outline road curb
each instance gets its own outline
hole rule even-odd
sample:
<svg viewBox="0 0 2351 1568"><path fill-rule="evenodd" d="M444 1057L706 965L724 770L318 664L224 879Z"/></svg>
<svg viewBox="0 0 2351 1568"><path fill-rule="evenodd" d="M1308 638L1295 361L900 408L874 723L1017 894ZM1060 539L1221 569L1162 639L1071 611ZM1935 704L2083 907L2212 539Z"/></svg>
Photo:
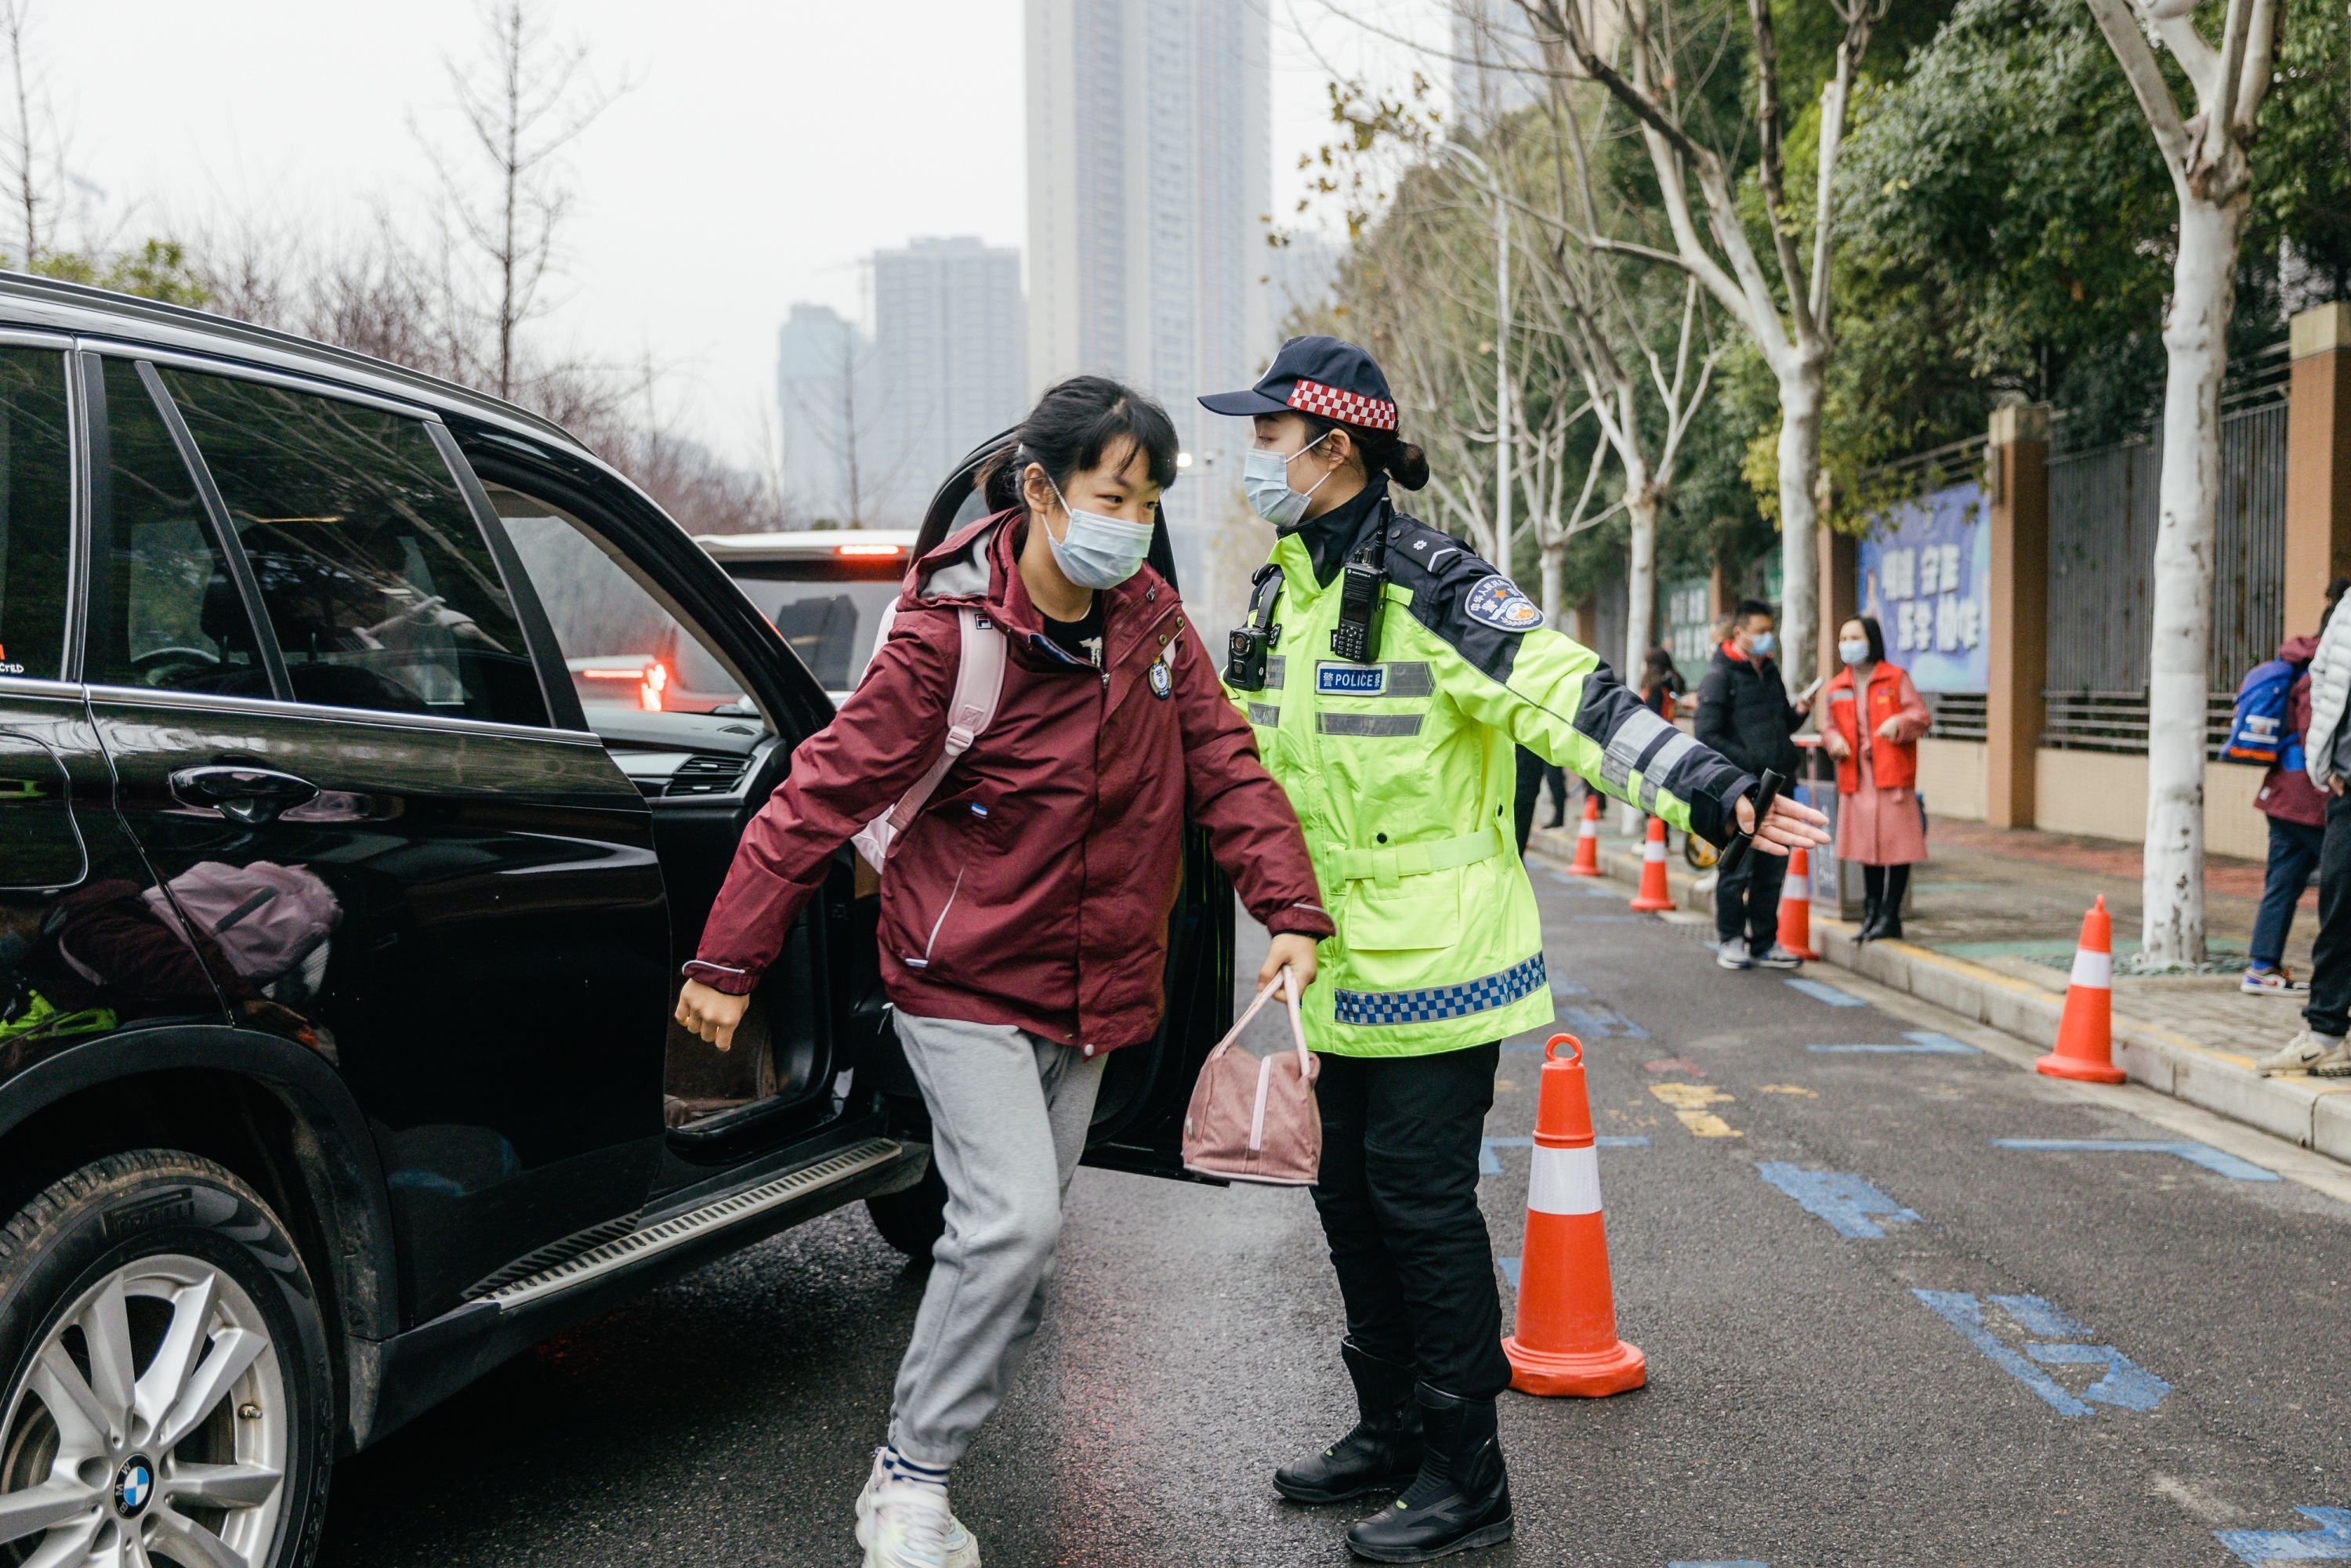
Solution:
<svg viewBox="0 0 2351 1568"><path fill-rule="evenodd" d="M2208 1047L2168 1029L2117 1013L2112 1025L2116 1061L2133 1082L2335 1159L2351 1164L2351 1082L2319 1084L2305 1078L2263 1078L2252 1070L2252 1058ZM1823 917L1815 910L1811 926L1813 945L1827 962L2044 1050L2053 1049L2063 1006L2063 994L1928 948L1899 941L1857 944L1853 924ZM1599 862L1609 879L1637 888L1642 862L1638 847L1621 848L1604 841ZM1683 908L1712 914L1712 886L1700 889L1696 875L1669 863L1668 873L1675 899ZM1537 835L1530 841L1529 858L1564 869L1572 854L1573 838Z"/></svg>

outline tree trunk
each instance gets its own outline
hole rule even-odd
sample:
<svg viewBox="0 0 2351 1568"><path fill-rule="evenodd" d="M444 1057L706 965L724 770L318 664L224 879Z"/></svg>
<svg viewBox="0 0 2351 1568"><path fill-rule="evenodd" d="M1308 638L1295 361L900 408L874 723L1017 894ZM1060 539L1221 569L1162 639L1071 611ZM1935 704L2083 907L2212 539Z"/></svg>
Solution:
<svg viewBox="0 0 2351 1568"><path fill-rule="evenodd" d="M2168 361L2159 490L2159 521L2154 558L2147 829L2143 855L2143 955L2152 965L2194 965L2205 957L2203 881L2203 780L2220 451L2220 404L2244 198L2216 205L2183 193L2172 298L2164 334Z"/></svg>
<svg viewBox="0 0 2351 1568"><path fill-rule="evenodd" d="M1563 530L1547 527L1540 535L1539 555L1541 606L1547 623L1555 630L1564 631L1563 570L1566 543Z"/></svg>
<svg viewBox="0 0 2351 1568"><path fill-rule="evenodd" d="M1639 681L1648 650L1654 642L1654 617L1656 600L1656 545L1660 500L1655 488L1646 486L1628 499L1627 513L1630 527L1627 574L1628 604L1622 677L1629 685Z"/></svg>
<svg viewBox="0 0 2351 1568"><path fill-rule="evenodd" d="M1776 376L1782 419L1777 450L1782 540L1782 595L1778 636L1784 682L1792 695L1810 682L1816 659L1817 575L1816 543L1820 429L1825 368L1821 356L1798 360Z"/></svg>

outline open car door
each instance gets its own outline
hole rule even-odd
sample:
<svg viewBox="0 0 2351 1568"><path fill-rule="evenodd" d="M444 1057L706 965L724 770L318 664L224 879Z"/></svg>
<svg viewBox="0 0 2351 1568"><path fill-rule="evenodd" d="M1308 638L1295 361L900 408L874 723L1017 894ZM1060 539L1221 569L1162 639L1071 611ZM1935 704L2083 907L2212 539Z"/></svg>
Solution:
<svg viewBox="0 0 2351 1568"><path fill-rule="evenodd" d="M1172 920L1165 985L1165 1010L1157 1037L1149 1046L1117 1050L1108 1057L1083 1164L1178 1179L1197 1179L1182 1167L1181 1146L1184 1114L1201 1063L1233 1021L1235 904L1231 884L1215 863L1205 831L1192 827L1185 835L1183 879ZM983 443L964 459L936 492L926 511L913 555L917 560L961 526L1014 503L1010 494L982 495L977 476L1013 440L1008 431ZM1165 525L1155 522L1148 563L1180 591Z"/></svg>

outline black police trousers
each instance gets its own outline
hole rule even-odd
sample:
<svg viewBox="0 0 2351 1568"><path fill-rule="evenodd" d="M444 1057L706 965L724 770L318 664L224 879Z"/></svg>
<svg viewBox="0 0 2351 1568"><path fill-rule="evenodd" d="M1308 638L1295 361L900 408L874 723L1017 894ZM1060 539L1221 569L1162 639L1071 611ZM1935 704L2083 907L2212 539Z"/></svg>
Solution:
<svg viewBox="0 0 2351 1568"><path fill-rule="evenodd" d="M1427 1055L1387 1059L1322 1054L1317 1092L1323 1140L1319 1182L1312 1189L1343 1297L1349 1337L1374 1357L1416 1366L1422 1380L1458 1398L1489 1399L1508 1386L1511 1371L1500 1347L1500 1307L1489 1239L1478 1202L1479 1165L1485 1116L1492 1105L1499 1042Z"/></svg>

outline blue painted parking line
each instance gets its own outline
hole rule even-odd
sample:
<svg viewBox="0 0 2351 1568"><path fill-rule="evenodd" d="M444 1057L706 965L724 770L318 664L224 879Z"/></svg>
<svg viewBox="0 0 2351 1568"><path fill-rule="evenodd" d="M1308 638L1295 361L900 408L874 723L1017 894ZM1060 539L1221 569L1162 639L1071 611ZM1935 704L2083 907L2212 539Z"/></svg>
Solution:
<svg viewBox="0 0 2351 1568"><path fill-rule="evenodd" d="M1502 1166L1493 1151L1499 1148L1524 1148L1532 1146L1531 1136L1506 1136L1482 1137L1479 1159L1479 1174L1483 1176L1502 1175ZM1648 1147L1651 1140L1644 1135L1600 1135L1595 1138L1596 1146L1603 1148Z"/></svg>
<svg viewBox="0 0 2351 1568"><path fill-rule="evenodd" d="M1521 1259L1516 1256L1497 1258L1496 1263L1514 1291L1520 1288L1521 1266Z"/></svg>
<svg viewBox="0 0 2351 1568"><path fill-rule="evenodd" d="M2217 1542L2245 1563L2261 1564L2284 1561L2351 1561L2351 1510L2325 1507L2297 1507L2296 1511L2322 1525L2318 1531L2303 1532L2232 1530L2213 1531Z"/></svg>
<svg viewBox="0 0 2351 1568"><path fill-rule="evenodd" d="M1993 1147L2031 1152L2092 1152L2155 1153L2173 1155L2219 1175L2243 1181L2275 1182L2282 1180L2281 1176L2205 1144L2187 1141L2071 1139L1993 1139Z"/></svg>
<svg viewBox="0 0 2351 1568"><path fill-rule="evenodd" d="M2094 1415L2090 1401L2143 1413L2154 1410L2171 1391L2171 1385L2136 1364L2110 1345L2085 1343L2091 1332L2038 1296L1996 1294L1989 1298L2031 1342L2021 1353L1993 1332L1987 1321L1983 1299L1963 1292L1916 1290L1912 1292L1994 1364L2011 1375L2063 1416L2074 1417ZM2102 1365L2106 1371L2077 1397L2040 1369L2041 1365ZM2067 1343L2036 1343L2059 1339Z"/></svg>
<svg viewBox="0 0 2351 1568"><path fill-rule="evenodd" d="M1767 1564L1757 1560L1710 1560L1694 1561L1677 1560L1669 1563L1667 1568L1770 1568Z"/></svg>
<svg viewBox="0 0 2351 1568"><path fill-rule="evenodd" d="M1802 1170L1790 1162L1759 1162L1758 1174L1846 1238L1864 1239L1884 1239L1886 1232L1877 1222L1919 1222L1920 1216L1887 1197L1861 1176L1846 1173Z"/></svg>
<svg viewBox="0 0 2351 1568"><path fill-rule="evenodd" d="M1822 981L1802 977L1788 977L1784 982L1790 987L1827 1005L1838 1007L1862 1007L1869 1005L1865 999Z"/></svg>
<svg viewBox="0 0 2351 1568"><path fill-rule="evenodd" d="M1562 1005L1556 1009L1561 1027L1587 1041L1598 1039L1621 1038L1641 1040L1649 1038L1647 1031L1605 1003L1594 1001L1584 1004Z"/></svg>
<svg viewBox="0 0 2351 1568"><path fill-rule="evenodd" d="M1979 1049L1947 1035L1933 1031L1906 1031L1906 1043L1810 1043L1805 1048L1809 1052L1833 1054L1856 1053L1936 1054L1980 1055Z"/></svg>

